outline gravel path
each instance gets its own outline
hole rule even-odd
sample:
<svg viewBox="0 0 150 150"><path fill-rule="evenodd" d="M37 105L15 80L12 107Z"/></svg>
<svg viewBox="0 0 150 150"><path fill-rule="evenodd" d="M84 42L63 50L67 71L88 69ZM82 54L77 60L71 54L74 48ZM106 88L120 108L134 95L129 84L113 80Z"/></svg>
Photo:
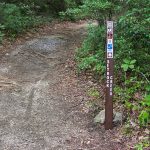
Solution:
<svg viewBox="0 0 150 150"><path fill-rule="evenodd" d="M74 50L78 47L85 36L86 32L85 28L86 24L84 23L73 23L64 25L56 24L51 31L45 33L38 37L29 40L9 51L5 56L1 56L0 65L0 150L123 150L122 143L115 142L115 137L113 136L113 132L107 131L107 132L102 128L97 129L92 125L88 114L84 108L84 103L87 99L85 92L85 83L77 78L74 69L74 62L73 60Z"/></svg>

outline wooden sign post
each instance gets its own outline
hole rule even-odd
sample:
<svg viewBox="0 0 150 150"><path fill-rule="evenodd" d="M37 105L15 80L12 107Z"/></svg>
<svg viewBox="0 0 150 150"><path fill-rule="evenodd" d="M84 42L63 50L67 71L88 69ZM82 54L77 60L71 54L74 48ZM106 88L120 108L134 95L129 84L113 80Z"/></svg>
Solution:
<svg viewBox="0 0 150 150"><path fill-rule="evenodd" d="M114 55L113 36L113 21L107 21L107 39L106 56L106 90L105 107L105 129L108 130L113 128L113 88L114 72L114 63L113 59Z"/></svg>

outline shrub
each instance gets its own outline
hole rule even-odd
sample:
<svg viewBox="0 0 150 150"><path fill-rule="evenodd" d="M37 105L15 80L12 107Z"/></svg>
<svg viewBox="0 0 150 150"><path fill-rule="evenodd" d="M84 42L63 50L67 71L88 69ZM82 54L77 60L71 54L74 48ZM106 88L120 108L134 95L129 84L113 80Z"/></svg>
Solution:
<svg viewBox="0 0 150 150"><path fill-rule="evenodd" d="M79 50L78 48L77 54L78 70L84 70L82 71L90 70L96 73L97 74L103 74L105 69L104 70L105 59L104 55L105 51L105 43L104 45L105 37L105 28L103 27L91 26L90 24L89 29L88 36L84 42L83 43L81 48Z"/></svg>
<svg viewBox="0 0 150 150"><path fill-rule="evenodd" d="M118 15L115 14L118 10L123 7L118 3L118 7L110 11L110 16L114 12L115 20L116 21L115 28L114 42L115 56L115 73L115 99L118 103L122 102L127 110L129 114L134 111L138 111L136 117L137 122L139 118L139 124L142 126L148 126L150 118L149 113L150 113L149 100L145 101L145 97L146 87L150 85L150 68L149 70L150 54L149 48L150 34L148 28L149 21L150 19L149 14L149 10L150 4L148 0L140 1L141 0L131 1L124 1L124 8L127 11L122 12ZM106 30L105 23L101 22L100 26L90 27L88 32L88 36L83 43L81 48L77 50L77 55L78 69L81 71L88 71L92 72L95 77L95 74L100 74L105 78L105 50L106 38L105 36ZM108 10L110 5L114 5L117 6L117 2L113 3L115 4L105 3L108 5L102 5L105 4L100 2L97 6L95 1L86 0L84 5L85 7L91 15L93 19L99 20L101 17L102 21L105 18L96 15L96 12L101 12L101 14ZM137 93L143 96L135 98L135 96ZM105 19L110 18L107 13ZM96 16L93 17L93 12ZM142 103L140 102L142 98Z"/></svg>
<svg viewBox="0 0 150 150"><path fill-rule="evenodd" d="M124 14L120 16L117 22L116 35L116 43L115 47L116 51L116 58L118 63L120 60L120 58L128 58L135 59L136 61L136 65L140 67L141 71L150 75L149 64L148 62L150 62L150 53L149 49L150 45L149 40L150 42L150 32L148 28L148 25L150 20L149 11L150 3L146 0L142 1L138 0L136 2L132 1L128 1L127 4L128 9L127 10Z"/></svg>
<svg viewBox="0 0 150 150"><path fill-rule="evenodd" d="M24 31L29 28L35 26L33 25L39 24L41 23L41 19L40 17L36 17L32 14L35 14L30 10L29 6L25 5L17 6L14 4L10 4L0 3L0 23L4 26L5 30L4 31L11 36L14 36L19 33Z"/></svg>

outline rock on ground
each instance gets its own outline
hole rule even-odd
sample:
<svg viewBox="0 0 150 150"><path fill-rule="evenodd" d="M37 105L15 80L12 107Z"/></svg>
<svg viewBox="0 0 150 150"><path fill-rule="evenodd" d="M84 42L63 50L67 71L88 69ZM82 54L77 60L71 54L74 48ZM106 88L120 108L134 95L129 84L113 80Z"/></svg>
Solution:
<svg viewBox="0 0 150 150"><path fill-rule="evenodd" d="M95 119L94 117L94 122L97 123L99 123L104 124L105 120L105 110L103 110L99 112L98 115L96 115ZM113 123L115 124L119 123L123 123L122 122L123 118L122 120L123 116L122 113L118 112L115 112L114 110L114 116Z"/></svg>

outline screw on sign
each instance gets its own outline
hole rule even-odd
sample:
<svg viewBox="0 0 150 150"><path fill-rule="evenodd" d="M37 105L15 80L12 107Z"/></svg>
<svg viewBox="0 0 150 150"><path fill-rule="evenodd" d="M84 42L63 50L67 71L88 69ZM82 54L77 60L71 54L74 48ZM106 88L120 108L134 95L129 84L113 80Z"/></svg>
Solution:
<svg viewBox="0 0 150 150"><path fill-rule="evenodd" d="M106 57L106 90L105 107L105 129L108 130L113 128L113 86L114 72L113 74L114 70L114 66L113 57L114 53L113 44L113 21L107 21L107 40Z"/></svg>

